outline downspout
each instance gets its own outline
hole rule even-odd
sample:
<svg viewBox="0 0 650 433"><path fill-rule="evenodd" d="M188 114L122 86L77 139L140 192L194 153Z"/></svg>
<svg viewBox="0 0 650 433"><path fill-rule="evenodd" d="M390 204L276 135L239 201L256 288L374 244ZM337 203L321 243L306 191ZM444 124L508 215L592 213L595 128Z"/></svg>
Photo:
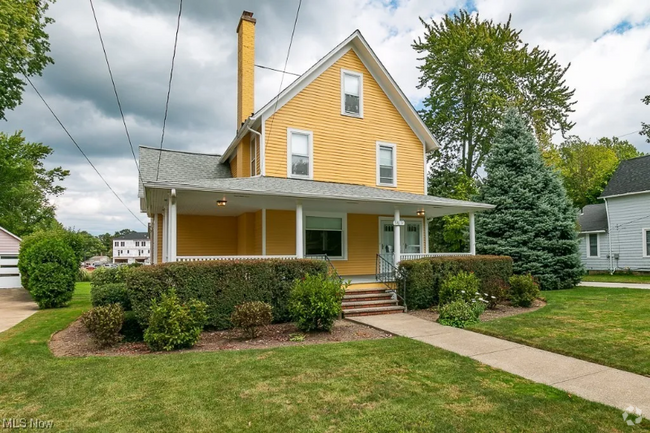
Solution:
<svg viewBox="0 0 650 433"><path fill-rule="evenodd" d="M608 207L608 203L606 198L604 198L604 203L605 201L607 219L608 229L608 242L609 258L609 262L610 274L613 274L615 270L613 267L612 243L612 233L611 228L610 215Z"/></svg>
<svg viewBox="0 0 650 433"><path fill-rule="evenodd" d="M249 126L247 124L247 130L251 133L256 134L259 138L259 153L258 158L259 156L260 175L263 175L263 150L262 135L260 132L256 131Z"/></svg>

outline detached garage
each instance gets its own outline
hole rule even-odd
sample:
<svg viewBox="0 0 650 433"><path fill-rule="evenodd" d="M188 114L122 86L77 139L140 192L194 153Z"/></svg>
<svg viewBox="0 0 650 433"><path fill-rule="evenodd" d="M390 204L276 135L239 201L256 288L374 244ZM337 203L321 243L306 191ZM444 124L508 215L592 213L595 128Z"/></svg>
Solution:
<svg viewBox="0 0 650 433"><path fill-rule="evenodd" d="M0 228L0 289L11 288L20 288L21 286L20 276L18 268L18 257L21 240L20 238L1 227Z"/></svg>

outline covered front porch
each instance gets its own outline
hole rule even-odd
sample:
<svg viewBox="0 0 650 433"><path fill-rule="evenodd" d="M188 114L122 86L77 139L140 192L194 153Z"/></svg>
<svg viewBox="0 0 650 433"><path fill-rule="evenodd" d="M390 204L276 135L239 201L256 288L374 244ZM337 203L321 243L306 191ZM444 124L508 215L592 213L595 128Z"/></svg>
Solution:
<svg viewBox="0 0 650 433"><path fill-rule="evenodd" d="M411 194L395 193L399 198L338 197L325 194L313 196L299 192L293 194L272 192L185 189L181 186L166 188L148 188L147 203L152 221L153 263L187 261L266 259L327 259L341 276L356 283L373 282L383 266L394 266L401 261L433 256L448 255L475 254L474 213L490 205L479 204ZM429 252L427 219L457 213L470 213L470 250L464 253L443 253ZM291 181L313 184L308 181Z"/></svg>

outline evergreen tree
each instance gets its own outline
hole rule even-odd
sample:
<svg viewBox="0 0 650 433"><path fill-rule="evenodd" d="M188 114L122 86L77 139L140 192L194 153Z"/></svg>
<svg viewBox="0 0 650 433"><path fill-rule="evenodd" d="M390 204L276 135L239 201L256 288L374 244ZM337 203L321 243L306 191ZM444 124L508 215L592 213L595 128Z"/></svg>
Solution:
<svg viewBox="0 0 650 433"><path fill-rule="evenodd" d="M538 278L542 289L546 290L571 288L579 282L583 271L579 254L576 226L577 212L569 199L557 173L545 165L533 135L523 119L514 108L505 114L502 126L497 134L485 166L487 178L479 193L479 200L496 205L494 210L478 214L476 223L477 251L482 254L507 255L513 257L515 274L529 273Z"/></svg>

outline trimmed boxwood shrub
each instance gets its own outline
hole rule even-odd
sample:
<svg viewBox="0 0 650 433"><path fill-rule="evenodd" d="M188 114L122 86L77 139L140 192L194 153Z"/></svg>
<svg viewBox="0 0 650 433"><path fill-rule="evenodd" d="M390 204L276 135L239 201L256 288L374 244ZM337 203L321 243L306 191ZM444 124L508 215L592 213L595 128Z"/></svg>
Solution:
<svg viewBox="0 0 650 433"><path fill-rule="evenodd" d="M23 282L40 308L55 308L65 306L71 300L74 290L78 269L78 264L75 253L61 236L46 236L40 234L29 241L26 247L21 246L19 257L19 268L24 275Z"/></svg>
<svg viewBox="0 0 650 433"><path fill-rule="evenodd" d="M482 284L492 278L498 278L507 282L512 274L513 265L512 258L505 256L480 256L445 256L403 261L399 263L398 282L399 291L403 291L404 282L406 286L406 301L409 309L426 309L438 303L440 287L443 281L461 271L474 273L481 282L481 293L484 292Z"/></svg>
<svg viewBox="0 0 650 433"><path fill-rule="evenodd" d="M289 310L293 320L301 331L307 332L316 330L331 331L335 320L342 312L342 302L347 285L343 286L340 279L333 276L321 275L309 275L304 278L295 281L289 300Z"/></svg>
<svg viewBox="0 0 650 433"><path fill-rule="evenodd" d="M142 328L147 328L152 300L157 299L171 287L175 289L180 300L184 302L194 299L205 302L207 306L208 326L218 329L226 329L232 327L230 318L235 306L244 302L255 301L265 302L272 306L274 322L287 322L291 319L288 310L288 300L294 281L308 275L327 274L327 266L325 262L317 260L243 260L237 261L181 262L139 267L127 273L127 287L132 308Z"/></svg>
<svg viewBox="0 0 650 433"><path fill-rule="evenodd" d="M120 266L113 268L99 268L93 271L91 279L91 286L99 286L107 284L126 283L127 274L133 270L133 267L127 266Z"/></svg>
<svg viewBox="0 0 650 433"><path fill-rule="evenodd" d="M256 338L259 334L259 328L271 324L273 319L272 308L269 304L259 301L251 301L236 306L234 311L231 316L231 321L234 327L242 329L246 337L251 338Z"/></svg>
<svg viewBox="0 0 650 433"><path fill-rule="evenodd" d="M531 275L527 274L528 275L513 275L510 279L510 283L511 287L509 295L511 302L514 306L525 307L530 307L537 296L539 296L539 285Z"/></svg>
<svg viewBox="0 0 650 433"><path fill-rule="evenodd" d="M127 290L125 283L110 283L101 285L91 284L91 302L94 307L103 306L113 304L120 304L125 311L131 310L131 305Z"/></svg>
<svg viewBox="0 0 650 433"><path fill-rule="evenodd" d="M112 346L118 343L123 338L120 334L124 320L124 312L121 306L117 304L96 307L88 311L82 315L81 320L91 334L98 345L102 347Z"/></svg>

